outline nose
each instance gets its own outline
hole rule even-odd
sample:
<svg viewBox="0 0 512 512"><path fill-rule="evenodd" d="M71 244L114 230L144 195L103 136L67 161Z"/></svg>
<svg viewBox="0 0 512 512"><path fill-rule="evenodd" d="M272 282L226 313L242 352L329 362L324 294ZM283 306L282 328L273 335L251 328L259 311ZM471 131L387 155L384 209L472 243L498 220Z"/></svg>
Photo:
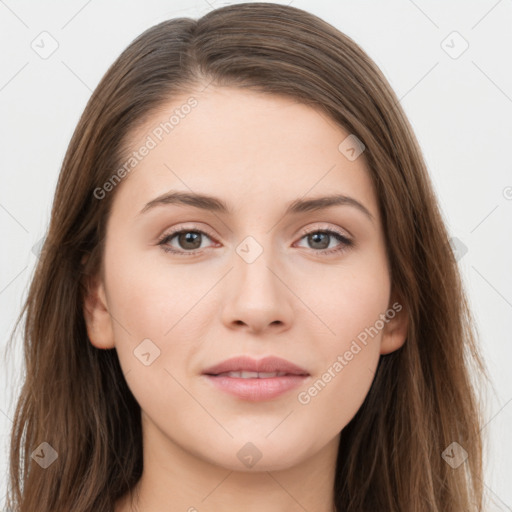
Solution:
<svg viewBox="0 0 512 512"><path fill-rule="evenodd" d="M234 255L234 267L229 274L226 286L227 291L222 313L222 321L228 328L242 330L255 334L263 333L268 330L274 334L289 329L293 319L293 294L287 286L286 272L282 270L270 256L270 251L264 251L255 261L249 262L245 260L237 254Z"/></svg>

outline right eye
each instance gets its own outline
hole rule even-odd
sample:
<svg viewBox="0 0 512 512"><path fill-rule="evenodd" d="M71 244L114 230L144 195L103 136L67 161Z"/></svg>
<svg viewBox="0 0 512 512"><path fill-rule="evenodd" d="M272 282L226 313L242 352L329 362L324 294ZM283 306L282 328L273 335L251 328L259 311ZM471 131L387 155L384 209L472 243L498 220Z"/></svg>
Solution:
<svg viewBox="0 0 512 512"><path fill-rule="evenodd" d="M160 239L158 243L164 251L174 254L186 256L192 256L197 255L197 251L204 248L202 244L204 237L211 239L209 235L203 231L198 229L178 229L164 235ZM180 247L174 248L168 244L174 240L175 238Z"/></svg>

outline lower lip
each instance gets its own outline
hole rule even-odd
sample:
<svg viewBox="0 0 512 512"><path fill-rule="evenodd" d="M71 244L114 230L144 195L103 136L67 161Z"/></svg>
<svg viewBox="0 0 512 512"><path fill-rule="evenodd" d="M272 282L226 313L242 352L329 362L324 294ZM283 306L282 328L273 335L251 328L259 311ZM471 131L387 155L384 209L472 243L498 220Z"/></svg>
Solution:
<svg viewBox="0 0 512 512"><path fill-rule="evenodd" d="M254 401L259 401L268 400L279 396L299 386L304 383L308 376L304 375L291 375L267 378L249 378L245 379L235 377L206 375L207 379L215 386L219 389L225 392L236 396L245 400Z"/></svg>

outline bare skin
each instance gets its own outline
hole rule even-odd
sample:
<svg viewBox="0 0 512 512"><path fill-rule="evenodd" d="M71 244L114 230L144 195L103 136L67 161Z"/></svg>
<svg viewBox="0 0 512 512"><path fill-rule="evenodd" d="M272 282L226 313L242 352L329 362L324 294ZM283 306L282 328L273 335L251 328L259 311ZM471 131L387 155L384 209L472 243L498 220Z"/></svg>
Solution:
<svg viewBox="0 0 512 512"><path fill-rule="evenodd" d="M369 390L380 356L401 348L407 334L407 315L395 308L392 320L378 322L400 299L393 296L377 200L363 154L352 161L337 147L349 134L322 113L291 99L232 88L209 88L173 99L129 138L134 151L141 147L149 134L192 94L198 103L138 164L118 186L108 224L103 276L95 279L84 310L90 342L99 349L115 348L128 384L142 409L144 473L132 495L136 498L132 509L129 493L117 502L115 511L261 512L333 511L333 482L340 433L358 411ZM268 400L250 401L218 390L202 372L207 367L239 354L258 359L274 354L306 369L309 375L299 387ZM227 203L232 213L208 211L189 205L163 204L139 213L148 202L172 190L213 195ZM335 205L321 210L284 214L289 202L342 193L361 203L370 215L352 204ZM197 248L179 234L163 242L182 255L164 251L158 241L173 228L196 233ZM250 467L239 454L244 446L257 462ZM363 344L361 334L370 326L382 327ZM353 243L347 244L324 232L333 230ZM249 262L245 254L258 255ZM311 390L320 379L324 384Z"/></svg>

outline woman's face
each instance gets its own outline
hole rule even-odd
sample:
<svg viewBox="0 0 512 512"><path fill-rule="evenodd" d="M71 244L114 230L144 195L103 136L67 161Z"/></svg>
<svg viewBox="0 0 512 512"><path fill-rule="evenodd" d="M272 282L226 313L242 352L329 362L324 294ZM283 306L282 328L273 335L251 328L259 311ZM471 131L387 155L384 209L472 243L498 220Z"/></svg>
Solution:
<svg viewBox="0 0 512 512"><path fill-rule="evenodd" d="M404 343L407 321L401 304L393 297L377 200L366 165L364 148L324 114L291 99L232 88L210 86L203 92L174 99L149 118L129 139L136 163L117 186L107 185L97 195L115 194L107 229L103 276L88 299L86 316L90 341L98 348L115 348L129 387L141 407L145 444L163 459L178 451L233 470L287 468L327 450L333 457L340 433L362 405L371 385L380 355L397 349ZM226 360L243 356L250 358L222 369L206 371ZM280 361L260 364L263 358L279 358L296 366L292 370ZM227 374L226 370L260 372ZM322 202L318 198L339 198Z"/></svg>

